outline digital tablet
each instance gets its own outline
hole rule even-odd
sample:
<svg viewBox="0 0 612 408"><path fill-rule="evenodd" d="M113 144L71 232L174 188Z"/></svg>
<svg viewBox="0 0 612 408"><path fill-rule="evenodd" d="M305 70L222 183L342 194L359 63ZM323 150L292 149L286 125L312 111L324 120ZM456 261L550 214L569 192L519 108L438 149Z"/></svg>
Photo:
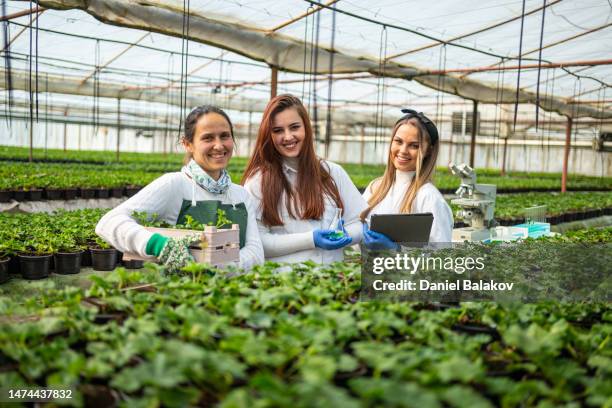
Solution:
<svg viewBox="0 0 612 408"><path fill-rule="evenodd" d="M371 216L370 225L370 229L384 234L396 242L425 243L429 242L429 238L433 221L433 217L432 213L419 213L417 214L375 214Z"/></svg>

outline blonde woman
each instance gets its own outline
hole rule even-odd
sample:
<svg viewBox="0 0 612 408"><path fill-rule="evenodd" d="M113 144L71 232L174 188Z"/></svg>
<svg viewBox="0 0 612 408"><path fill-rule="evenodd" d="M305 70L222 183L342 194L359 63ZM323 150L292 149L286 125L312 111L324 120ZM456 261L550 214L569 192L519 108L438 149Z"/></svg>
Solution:
<svg viewBox="0 0 612 408"><path fill-rule="evenodd" d="M430 242L451 242L453 219L451 210L440 192L431 182L439 149L439 137L435 124L422 113L403 108L404 115L398 120L393 128L386 169L384 175L370 183L363 195L369 207L361 213L361 220L366 221L373 214L416 213L432 213L434 218L429 239ZM371 249L396 248L396 244L383 234L368 229L367 223L363 223L364 244Z"/></svg>

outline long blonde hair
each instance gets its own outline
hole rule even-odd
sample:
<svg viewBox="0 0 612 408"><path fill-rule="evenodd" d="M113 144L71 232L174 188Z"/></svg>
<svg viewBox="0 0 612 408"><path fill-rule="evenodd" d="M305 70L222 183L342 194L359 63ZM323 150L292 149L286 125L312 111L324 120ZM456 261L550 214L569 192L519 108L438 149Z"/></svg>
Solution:
<svg viewBox="0 0 612 408"><path fill-rule="evenodd" d="M416 171L413 179L403 198L400 209L400 213L410 213L418 191L421 187L432 180L439 149L439 142L431 144L431 137L429 133L417 117L411 117L400 121L393 128L385 172L382 177L375 179L370 186L372 193L368 201L368 208L361 213L360 217L362 222L366 219L371 210L375 207L385 198L395 181L396 171L391 154L391 146L394 138L399 128L404 125L410 125L416 128L419 145L417 156Z"/></svg>

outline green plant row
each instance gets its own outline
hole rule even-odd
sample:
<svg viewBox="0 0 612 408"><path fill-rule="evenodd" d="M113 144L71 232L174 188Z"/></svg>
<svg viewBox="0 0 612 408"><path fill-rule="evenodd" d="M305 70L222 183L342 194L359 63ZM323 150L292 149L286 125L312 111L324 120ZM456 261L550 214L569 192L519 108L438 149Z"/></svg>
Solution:
<svg viewBox="0 0 612 408"><path fill-rule="evenodd" d="M119 162L115 162L115 153L110 151L71 151L34 149L34 158L38 160L67 160L76 162L63 164L69 168L84 166L79 161L86 162L105 163L105 170L134 172L151 172L160 174L165 172L178 171L182 164L183 155L177 154L164 155L159 153L122 153ZM561 190L561 173L522 172L510 172L501 177L499 170L489 169L477 169L478 182L483 183L496 184L498 189L544 189ZM348 163L342 165L359 188L365 188L374 179L381 176L384 171L384 165L364 165ZM597 177L578 175L568 175L568 187L578 189L603 189L612 190L612 177ZM438 167L435 177L435 183L440 189L453 190L459 186L459 179L451 175L445 167ZM247 158L241 157L233 157L228 168L234 182L239 182L247 162ZM9 159L14 158L28 159L28 148L0 146L0 158Z"/></svg>
<svg viewBox="0 0 612 408"><path fill-rule="evenodd" d="M307 263L294 266L291 272L277 273L275 264L270 263L237 277L192 264L183 276L163 276L154 265L132 274L121 268L104 277L92 277L91 288L48 289L40 296L26 301L0 296L0 387L21 388L25 386L71 387L75 390L73 406L114 405L111 401L125 407L165 406L278 407L282 406L389 407L437 407L610 406L612 351L609 341L612 330L612 309L609 304L555 303L500 305L492 303L468 303L448 308L422 303L359 302L360 266L346 262L323 266Z"/></svg>
<svg viewBox="0 0 612 408"><path fill-rule="evenodd" d="M524 208L543 205L546 205L546 216L551 217L567 213L580 212L602 209L612 208L612 193L608 192L569 192L567 193L523 193L498 195L496 199L495 216L496 219L501 219L524 218ZM451 203L449 198L448 202L455 215L459 207ZM459 221L458 217L455 221Z"/></svg>
<svg viewBox="0 0 612 408"><path fill-rule="evenodd" d="M524 217L524 208L542 205L547 205L546 216L553 216L568 213L608 208L612 208L612 192L570 192L568 193L528 193L501 195L497 197L495 212L495 217L500 219Z"/></svg>
<svg viewBox="0 0 612 408"><path fill-rule="evenodd" d="M587 243L612 243L612 227L604 227L602 228L592 227L583 229L568 231L562 234L549 237L542 237L538 239L540 240L551 242Z"/></svg>
<svg viewBox="0 0 612 408"><path fill-rule="evenodd" d="M116 151L110 151L70 150L65 151L62 149L50 149L34 148L32 157L36 160L52 160L82 162L86 163L90 162L107 164L116 162ZM147 153L121 152L119 162L133 164L137 163L162 164L168 163L178 165L182 164L183 154L171 153L165 155L162 153ZM5 146L0 146L0 158L5 159L23 159L27 160L29 157L29 149L25 147Z"/></svg>
<svg viewBox="0 0 612 408"><path fill-rule="evenodd" d="M48 188L58 189L75 188L108 188L132 186L144 186L163 174L131 169L114 170L108 166L65 164L3 162L0 168L0 190L26 190Z"/></svg>
<svg viewBox="0 0 612 408"><path fill-rule="evenodd" d="M102 248L109 248L108 244L99 238L95 233L95 226L103 214L109 210L93 209L83 209L85 210L67 211L60 210L50 214L46 213L22 214L0 213L0 260L21 253L39 255L61 252L74 252L85 249L89 246L94 246Z"/></svg>

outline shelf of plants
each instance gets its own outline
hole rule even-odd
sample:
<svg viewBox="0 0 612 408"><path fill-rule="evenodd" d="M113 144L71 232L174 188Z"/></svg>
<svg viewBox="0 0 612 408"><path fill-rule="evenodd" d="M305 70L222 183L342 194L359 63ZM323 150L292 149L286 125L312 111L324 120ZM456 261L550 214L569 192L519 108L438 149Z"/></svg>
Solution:
<svg viewBox="0 0 612 408"><path fill-rule="evenodd" d="M25 162L27 158L27 149L10 147L0 147L0 160L4 160L0 190L22 190L64 188L85 188L89 185L81 180L95 180L94 187L122 187L143 186L165 172L179 171L182 161L182 155L175 154L165 156L161 154L127 153L122 154L119 162L115 162L115 152L49 150L46 157L43 150L35 150L35 159L40 160L33 165ZM511 172L502 177L498 170L478 169L478 182L497 184L498 192L559 191L561 186L559 173L537 173ZM344 167L358 188L363 190L374 179L382 175L385 167L378 165L343 164ZM612 191L612 177L597 177L577 175L570 175L568 182L569 189L576 191ZM435 177L435 183L443 193L454 193L460 181L444 168L439 168ZM228 169L233 180L239 181L246 163L246 157L233 157ZM64 163L45 162L45 160L63 160ZM44 176L32 176L40 173ZM18 158L23 161L13 161Z"/></svg>

